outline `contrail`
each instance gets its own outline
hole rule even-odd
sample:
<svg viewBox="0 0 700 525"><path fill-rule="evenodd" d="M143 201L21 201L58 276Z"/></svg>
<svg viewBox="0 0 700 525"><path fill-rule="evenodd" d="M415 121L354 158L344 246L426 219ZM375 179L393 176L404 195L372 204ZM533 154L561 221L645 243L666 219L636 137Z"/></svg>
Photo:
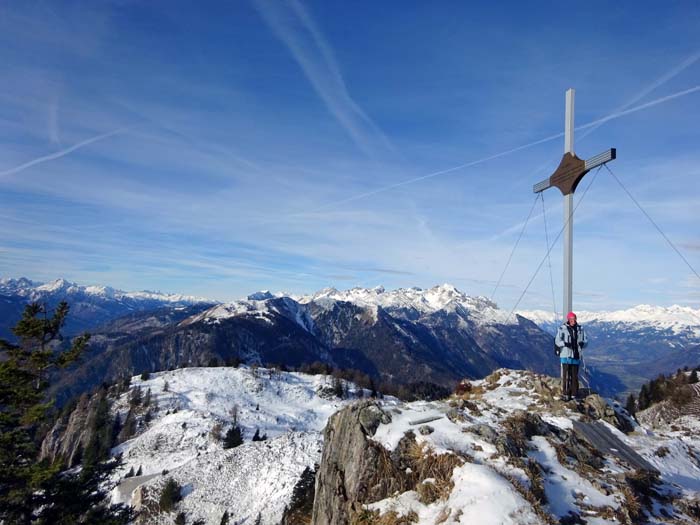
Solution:
<svg viewBox="0 0 700 525"><path fill-rule="evenodd" d="M476 165L520 151L558 138L565 134L561 132L554 135L523 145L510 149L506 151L463 164L453 167L434 172L421 176L383 187L324 205L312 211L319 211L327 208L336 205L356 200L392 189L414 183L423 180L452 172Z"/></svg>
<svg viewBox="0 0 700 525"><path fill-rule="evenodd" d="M629 114L655 106L660 104L695 92L700 91L700 84L693 87L670 95L659 98L649 102L623 111L619 111L597 120L576 128L577 130L584 129L601 124L608 121L616 119Z"/></svg>
<svg viewBox="0 0 700 525"><path fill-rule="evenodd" d="M565 134L562 132L486 157L456 166L392 184L323 205L308 212L302 212L292 215L306 215L335 206L360 199L424 180L456 171L492 160L560 138ZM700 91L700 84L691 88L665 96L629 109L615 112L609 115L575 128L577 130L584 130L627 115Z"/></svg>
<svg viewBox="0 0 700 525"><path fill-rule="evenodd" d="M667 72L641 91L627 102L613 111L613 114L625 110L661 86L665 84L670 80L675 77L700 59L700 51L697 51L675 67ZM587 131L582 134L581 139L582 139L589 135L601 126L602 122L590 127Z"/></svg>
<svg viewBox="0 0 700 525"><path fill-rule="evenodd" d="M129 129L127 126L113 131L92 137L67 148L48 155L37 158L5 171L0 171L0 177L11 175L22 171L32 166L63 157L83 147L121 133Z"/></svg>

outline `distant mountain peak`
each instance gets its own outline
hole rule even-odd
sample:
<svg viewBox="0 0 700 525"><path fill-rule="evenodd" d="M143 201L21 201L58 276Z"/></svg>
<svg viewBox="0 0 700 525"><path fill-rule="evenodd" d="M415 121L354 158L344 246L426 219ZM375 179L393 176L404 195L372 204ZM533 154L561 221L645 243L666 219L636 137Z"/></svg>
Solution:
<svg viewBox="0 0 700 525"><path fill-rule="evenodd" d="M97 285L80 285L62 278L58 278L47 283L35 282L23 277L17 279L9 278L0 279L0 293L23 296L30 300L37 300L42 297L53 294L62 294L72 296L81 295L120 300L127 298L134 300L152 300L167 303L178 303L193 304L209 302L214 302L204 298L192 296L151 291L143 291L129 292L116 289L109 286Z"/></svg>

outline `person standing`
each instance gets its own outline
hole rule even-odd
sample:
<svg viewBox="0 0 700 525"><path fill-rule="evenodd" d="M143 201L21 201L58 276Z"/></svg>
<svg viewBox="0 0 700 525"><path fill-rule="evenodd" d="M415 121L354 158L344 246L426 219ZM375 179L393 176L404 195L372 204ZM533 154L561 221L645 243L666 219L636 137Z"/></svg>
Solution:
<svg viewBox="0 0 700 525"><path fill-rule="evenodd" d="M572 312L567 313L567 321L559 327L555 339L555 344L557 348L561 363L562 395L563 399L569 400L578 396L578 373L581 355L581 351L587 343L587 338L583 327L577 323L577 316Z"/></svg>

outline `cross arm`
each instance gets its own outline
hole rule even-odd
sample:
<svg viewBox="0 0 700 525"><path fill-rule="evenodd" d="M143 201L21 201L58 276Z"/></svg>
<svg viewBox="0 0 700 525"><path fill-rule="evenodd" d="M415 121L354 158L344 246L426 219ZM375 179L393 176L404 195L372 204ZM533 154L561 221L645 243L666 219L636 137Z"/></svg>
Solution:
<svg viewBox="0 0 700 525"><path fill-rule="evenodd" d="M559 166L553 175L546 179L539 182L533 186L533 193L539 193L553 186L557 187L565 194L573 192L578 182L587 172L612 160L616 159L616 148L611 148L589 159L582 161L569 152L565 154Z"/></svg>

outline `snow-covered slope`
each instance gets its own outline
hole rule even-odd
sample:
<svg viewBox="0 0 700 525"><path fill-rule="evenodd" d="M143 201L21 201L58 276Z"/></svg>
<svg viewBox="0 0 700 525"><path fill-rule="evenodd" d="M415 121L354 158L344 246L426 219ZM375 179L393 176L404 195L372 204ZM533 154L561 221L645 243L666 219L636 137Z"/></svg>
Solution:
<svg viewBox="0 0 700 525"><path fill-rule="evenodd" d="M333 393L332 378L243 367L242 368L191 368L153 374L148 380L133 377L130 392L123 394L113 408L125 421L129 408L129 399L134 388L140 388L142 396L150 395L150 406L141 408L139 435L114 448L113 454L122 454L123 464L115 478L119 482L113 491L113 501L148 506L149 499L156 498L168 478L175 479L183 488L184 498L178 507L178 512L185 512L189 520L204 519L207 524L218 524L224 512L228 511L232 523L253 523L260 513L262 523L278 523L297 483L305 468L313 468L320 458L322 442L320 433L330 415L349 401L337 398ZM225 450L221 439L236 419L242 429L245 443L239 447ZM163 514L150 517L148 523L172 524L175 516ZM256 431L268 437L266 441L250 441ZM356 398L359 391L350 383L348 399ZM132 469L141 476L125 478L128 471Z"/></svg>

